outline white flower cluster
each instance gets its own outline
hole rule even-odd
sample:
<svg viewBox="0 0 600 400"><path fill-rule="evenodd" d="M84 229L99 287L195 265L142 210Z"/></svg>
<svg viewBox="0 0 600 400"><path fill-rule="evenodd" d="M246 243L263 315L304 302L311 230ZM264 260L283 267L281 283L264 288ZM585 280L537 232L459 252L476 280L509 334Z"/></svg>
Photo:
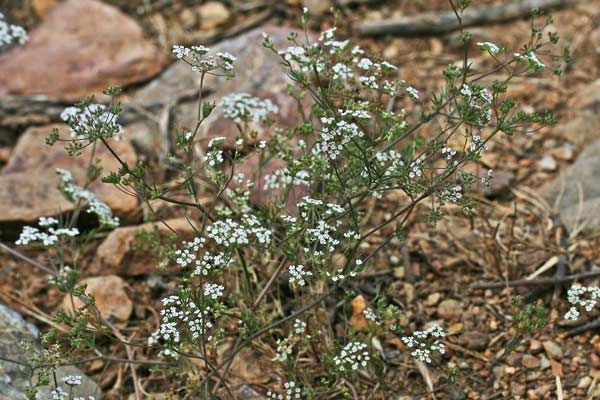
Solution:
<svg viewBox="0 0 600 400"><path fill-rule="evenodd" d="M440 199L445 200L456 203L463 197L462 191L462 187L459 185L452 185L440 193Z"/></svg>
<svg viewBox="0 0 600 400"><path fill-rule="evenodd" d="M467 84L463 84L460 89L460 93L463 97L464 100L463 105L464 110L463 111L468 117L468 121L481 127L485 126L492 120L492 108L493 96L484 88L477 86L470 86Z"/></svg>
<svg viewBox="0 0 600 400"><path fill-rule="evenodd" d="M50 392L50 399L53 400L95 400L95 397L91 396L85 397L73 397L66 391L60 387L56 387L55 389ZM63 378L63 382L70 386L76 386L81 385L82 379L81 381L81 376L70 375Z"/></svg>
<svg viewBox="0 0 600 400"><path fill-rule="evenodd" d="M584 308L589 313L596 305L600 296L600 287L588 287L580 285L573 285L568 291L567 296L568 302L572 305L568 312L565 314L564 318L570 320L576 320L580 315L578 307Z"/></svg>
<svg viewBox="0 0 600 400"><path fill-rule="evenodd" d="M413 179L422 177L423 171L423 169L422 164L425 158L426 157L422 156L412 161L409 167L409 173L408 175L410 179Z"/></svg>
<svg viewBox="0 0 600 400"><path fill-rule="evenodd" d="M392 149L384 152L376 152L375 156L381 167L385 167L384 175L387 176L394 174L397 170L404 166L404 162L402 159L402 154Z"/></svg>
<svg viewBox="0 0 600 400"><path fill-rule="evenodd" d="M366 319L370 321L375 322L377 321L377 316L373 310L369 307L367 307L363 312L364 315Z"/></svg>
<svg viewBox="0 0 600 400"><path fill-rule="evenodd" d="M29 226L24 226L19 238L15 243L17 245L27 245L32 242L41 241L44 246L51 246L58 242L60 236L64 236L73 237L79 235L79 232L77 228L57 228L54 226L58 225L59 221L51 217L40 217L38 223L40 227L47 228L45 233L39 230L41 229Z"/></svg>
<svg viewBox="0 0 600 400"><path fill-rule="evenodd" d="M308 186L310 185L310 176L308 172L304 170L296 171L298 172L291 173L288 168L284 167L276 170L271 174L265 175L264 180L264 190L275 189L279 189L290 185L299 186L301 185Z"/></svg>
<svg viewBox="0 0 600 400"><path fill-rule="evenodd" d="M344 212L344 208L334 203L324 203L322 200L305 197L297 205L300 215L310 226L306 228L306 238L312 248L312 245L316 244L320 245L321 249L311 249L305 248L305 253L311 251L316 256L321 256L325 254L324 250L332 253L341 242L333 236L341 224L341 220L337 220L331 224L326 221L327 218Z"/></svg>
<svg viewBox="0 0 600 400"><path fill-rule="evenodd" d="M303 321L299 319L295 319L293 326L294 333L298 335L303 334L306 332L306 328L307 326L306 322Z"/></svg>
<svg viewBox="0 0 600 400"><path fill-rule="evenodd" d="M306 282L304 277L313 276L312 272L304 270L305 267L302 265L289 265L289 275L290 273L289 281L290 285L294 284L298 284L300 286L305 286Z"/></svg>
<svg viewBox="0 0 600 400"><path fill-rule="evenodd" d="M203 310L199 309L193 301L189 300L181 300L179 296L172 295L163 299L162 302L164 307L160 312L162 318L159 329L149 337L148 342L151 346L161 340L170 343L178 344L181 339L181 327L186 326L193 339L197 339L206 333L213 325L209 318L210 310L208 307Z"/></svg>
<svg viewBox="0 0 600 400"><path fill-rule="evenodd" d="M344 346L339 355L335 356L333 361L339 371L343 373L348 370L355 371L359 369L359 367L366 367L370 357L368 351L366 350L368 346L364 343L360 342L351 342Z"/></svg>
<svg viewBox="0 0 600 400"><path fill-rule="evenodd" d="M323 117L321 119L322 127L320 133L320 140L316 145L314 150L317 154L321 153L325 153L330 159L335 160L340 154L344 145L355 138L359 138L364 136L364 132L353 122L349 122L342 120L337 120L333 118Z"/></svg>
<svg viewBox="0 0 600 400"><path fill-rule="evenodd" d="M236 122L265 122L268 118L270 114L279 112L279 108L268 99L263 99L256 97L254 97L247 93L233 93L223 98L220 104L224 109L224 113L226 117Z"/></svg>
<svg viewBox="0 0 600 400"><path fill-rule="evenodd" d="M481 183L486 186L489 186L491 183L492 178L493 180L493 170L489 168L485 176L481 177Z"/></svg>
<svg viewBox="0 0 600 400"><path fill-rule="evenodd" d="M331 273L327 270L326 275L330 278L333 283L335 283L343 281L347 277L342 269L339 269ZM350 271L347 276L353 277L357 276L355 271L354 271Z"/></svg>
<svg viewBox="0 0 600 400"><path fill-rule="evenodd" d="M206 283L203 288L203 291L204 295L209 297L213 299L213 300L217 300L218 298L223 296L224 288L224 286L218 284Z"/></svg>
<svg viewBox="0 0 600 400"><path fill-rule="evenodd" d="M6 22L4 14L0 12L0 47L16 42L20 44L25 44L29 39L27 33L23 27L12 24Z"/></svg>
<svg viewBox="0 0 600 400"><path fill-rule="evenodd" d="M402 341L410 348L414 349L411 353L411 355L420 361L430 363L431 361L431 352L438 352L441 354L445 354L445 346L436 338L445 338L445 331L437 324L434 324L426 330L413 332L412 336L402 337Z"/></svg>
<svg viewBox="0 0 600 400"><path fill-rule="evenodd" d="M250 244L250 239L253 238L260 244L268 244L271 240L272 233L270 229L265 228L261 226L259 221L254 215L244 214L240 223L228 218L224 220L216 221L206 229L208 237L214 240L218 244L227 247Z"/></svg>
<svg viewBox="0 0 600 400"><path fill-rule="evenodd" d="M100 104L91 104L85 107L68 107L63 110L60 116L62 120L69 124L71 137L80 139L89 138L93 139L99 137L106 139L112 138L116 139L120 139L123 131L122 126L117 123L117 115L112 113L110 109L104 105Z"/></svg>
<svg viewBox="0 0 600 400"><path fill-rule="evenodd" d="M207 276L210 271L214 271L223 269L229 267L233 262L233 257L227 256L222 252L213 255L212 253L206 252L201 260L196 260L195 263L196 267L194 271L194 275L200 275Z"/></svg>
<svg viewBox="0 0 600 400"><path fill-rule="evenodd" d="M270 391L266 392L269 399L278 400L289 400L300 399L302 398L301 393L302 393L302 389L296 385L295 381L289 381L284 384L285 394L277 394Z"/></svg>
<svg viewBox="0 0 600 400"><path fill-rule="evenodd" d="M183 241L182 244L182 248L175 250L176 259L176 263L183 268L187 267L195 261L197 257L197 252L204 247L205 239L200 237L195 237L191 242Z"/></svg>
<svg viewBox="0 0 600 400"><path fill-rule="evenodd" d="M352 68L342 63L336 63L332 68L333 73L332 77L336 80L346 81L350 78L354 76Z"/></svg>
<svg viewBox="0 0 600 400"><path fill-rule="evenodd" d="M292 355L293 345L290 343L288 337L283 339L278 339L277 342L276 356L271 360L277 362L284 362L288 360L288 357L291 353Z"/></svg>
<svg viewBox="0 0 600 400"><path fill-rule="evenodd" d="M69 375L62 378L62 379L64 383L70 386L74 386L81 385L82 381L82 377L79 375Z"/></svg>
<svg viewBox="0 0 600 400"><path fill-rule="evenodd" d="M471 138L472 140L470 144L469 145L469 150L475 152L477 152L487 150L487 145L486 145L484 140L481 136L480 134L473 133Z"/></svg>
<svg viewBox="0 0 600 400"><path fill-rule="evenodd" d="M451 161L453 157L457 154L457 151L453 149L450 147L444 147L441 151L442 157L447 161Z"/></svg>
<svg viewBox="0 0 600 400"><path fill-rule="evenodd" d="M201 45L188 47L180 45L173 45L172 52L175 56L175 57L182 60L191 66L194 72L208 72L220 69L227 73L233 70L233 64L236 60L236 57L226 52L217 52L216 57L206 54L211 51L211 49Z"/></svg>
<svg viewBox="0 0 600 400"><path fill-rule="evenodd" d="M216 166L221 164L224 162L223 151L221 150L210 150L204 157L204 161L206 161L210 167L216 167Z"/></svg>
<svg viewBox="0 0 600 400"><path fill-rule="evenodd" d="M525 62L527 66L537 72L544 70L546 66L539 59L534 53L530 51L524 54L514 53L514 56L517 60Z"/></svg>
<svg viewBox="0 0 600 400"><path fill-rule="evenodd" d="M96 215L101 225L111 228L116 228L119 224L119 217L113 216L112 211L108 205L100 201L95 194L88 190L74 184L72 175L69 171L59 168L55 171L61 178L63 183L60 188L70 200L75 201L80 200L88 203L88 212Z"/></svg>
<svg viewBox="0 0 600 400"><path fill-rule="evenodd" d="M485 42L478 42L477 44L481 50L486 51L491 55L495 55L503 52L504 49L498 46L495 43L487 41Z"/></svg>

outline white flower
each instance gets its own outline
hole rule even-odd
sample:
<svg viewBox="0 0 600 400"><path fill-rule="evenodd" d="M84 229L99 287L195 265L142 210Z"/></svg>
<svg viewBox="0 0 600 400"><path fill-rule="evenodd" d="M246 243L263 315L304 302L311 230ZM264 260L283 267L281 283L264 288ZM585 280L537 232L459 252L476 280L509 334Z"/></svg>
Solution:
<svg viewBox="0 0 600 400"><path fill-rule="evenodd" d="M216 284L214 284L208 283L204 285L204 295L216 300L223 295L224 287L224 286Z"/></svg>
<svg viewBox="0 0 600 400"><path fill-rule="evenodd" d="M412 86L408 86L406 89L407 92L409 96L410 97L415 100L419 99L419 91L413 87Z"/></svg>
<svg viewBox="0 0 600 400"><path fill-rule="evenodd" d="M504 50L492 42L478 42L477 44L481 50L486 51L491 54L493 55L501 53Z"/></svg>
<svg viewBox="0 0 600 400"><path fill-rule="evenodd" d="M81 385L82 379L83 378L79 375L69 375L67 376L62 378L63 382L67 384L67 385L74 386Z"/></svg>
<svg viewBox="0 0 600 400"><path fill-rule="evenodd" d="M70 134L72 138L87 139L91 140L100 137L104 139L113 138L119 140L121 137L123 129L121 125L117 123L117 114L113 114L112 110L104 105L100 104L91 104L85 107L68 107L63 110L60 116L62 120L68 124L70 129Z"/></svg>
<svg viewBox="0 0 600 400"><path fill-rule="evenodd" d="M226 117L238 123L244 121L265 122L271 113L277 113L279 110L277 106L272 103L269 99L262 99L254 97L247 93L233 93L223 98L220 104L224 109L224 113Z"/></svg>
<svg viewBox="0 0 600 400"><path fill-rule="evenodd" d="M300 286L305 286L306 282L304 278L313 275L311 271L305 271L303 265L289 265L289 275L290 273L289 281L290 285L294 284L298 284Z"/></svg>
<svg viewBox="0 0 600 400"><path fill-rule="evenodd" d="M514 56L517 60L526 62L529 68L533 69L535 71L541 71L545 68L545 64L541 62L538 58L534 53L530 51L531 52L525 53L527 54L514 53Z"/></svg>
<svg viewBox="0 0 600 400"><path fill-rule="evenodd" d="M363 70L368 70L374 67L374 63L369 59L367 58L363 58L357 63L357 67Z"/></svg>
<svg viewBox="0 0 600 400"><path fill-rule="evenodd" d="M430 363L431 361L431 352L437 352L441 354L445 354L445 345L436 339L445 338L445 333L441 327L437 324L433 324L429 329L422 331L417 331L413 332L412 336L402 337L402 341L410 348L414 350L410 354L419 361Z"/></svg>
<svg viewBox="0 0 600 400"><path fill-rule="evenodd" d="M119 225L119 218L114 216L109 206L99 200L94 193L88 190L74 184L72 174L68 171L63 169L57 168L56 173L60 176L63 183L60 188L70 200L74 201L81 200L88 203L88 212L96 215L101 225L107 227L114 228Z"/></svg>
<svg viewBox="0 0 600 400"><path fill-rule="evenodd" d="M0 15L0 47L16 42L22 45L26 43L29 39L26 30L20 26L15 25L7 23L4 16L1 12Z"/></svg>
<svg viewBox="0 0 600 400"><path fill-rule="evenodd" d="M362 367L366 367L369 360L370 360L370 356L367 350L366 350L368 346L364 343L360 342L352 342L347 344L333 360L336 367L340 372L355 371Z"/></svg>
<svg viewBox="0 0 600 400"><path fill-rule="evenodd" d="M297 319L296 318L293 325L294 333L298 335L305 333L307 325L304 321Z"/></svg>
<svg viewBox="0 0 600 400"><path fill-rule="evenodd" d="M600 288L596 287L589 287L578 285L574 285L568 290L567 297L568 301L572 306L566 314L564 318L570 320L576 320L580 315L578 307L584 308L588 312L592 311L600 298Z"/></svg>

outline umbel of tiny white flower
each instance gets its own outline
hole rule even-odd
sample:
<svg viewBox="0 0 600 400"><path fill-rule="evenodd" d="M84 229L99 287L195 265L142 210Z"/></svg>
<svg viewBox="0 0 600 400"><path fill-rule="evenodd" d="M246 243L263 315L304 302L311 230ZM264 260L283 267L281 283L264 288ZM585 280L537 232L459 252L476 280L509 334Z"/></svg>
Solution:
<svg viewBox="0 0 600 400"><path fill-rule="evenodd" d="M25 44L29 39L27 33L23 27L16 25L8 23L5 19L4 14L0 12L0 47L14 43Z"/></svg>
<svg viewBox="0 0 600 400"><path fill-rule="evenodd" d="M193 71L197 72L208 73L217 71L221 71L227 76L232 76L233 64L236 60L236 57L226 52L217 52L214 56L208 54L211 50L211 49L202 45L193 46L189 47L180 45L173 45L172 52L176 58L182 60L191 66Z"/></svg>
<svg viewBox="0 0 600 400"><path fill-rule="evenodd" d="M119 217L113 216L112 211L108 205L100 201L96 195L90 191L74 184L72 175L69 171L59 168L55 172L61 177L62 183L60 187L59 187L62 191L70 200L75 201L81 200L88 203L88 211L86 212L94 214L97 216L101 226L112 228L119 226Z"/></svg>
<svg viewBox="0 0 600 400"><path fill-rule="evenodd" d="M52 217L40 217L38 223L40 227L45 228L45 232L37 228L29 226L24 226L19 238L15 243L17 245L27 245L32 242L41 241L44 246L51 246L57 243L62 235L63 236L73 237L79 235L79 230L76 228L59 228L55 226L58 225L59 221Z"/></svg>
<svg viewBox="0 0 600 400"><path fill-rule="evenodd" d="M364 343L360 342L351 342L344 346L340 353L334 357L333 362L340 373L355 371L362 367L366 367L370 358L369 352L366 350L368 346Z"/></svg>
<svg viewBox="0 0 600 400"><path fill-rule="evenodd" d="M419 361L430 363L431 361L431 352L437 352L444 355L446 346L437 339L445 337L445 331L437 324L432 324L432 326L426 330L422 331L414 331L411 336L402 337L402 341L410 348L414 350L410 354Z"/></svg>
<svg viewBox="0 0 600 400"><path fill-rule="evenodd" d="M565 314L564 318L570 320L576 320L580 315L579 307L585 309L588 313L595 307L600 297L600 288L596 287L589 287L578 285L573 285L568 291L567 296L568 302L572 305L568 312Z"/></svg>

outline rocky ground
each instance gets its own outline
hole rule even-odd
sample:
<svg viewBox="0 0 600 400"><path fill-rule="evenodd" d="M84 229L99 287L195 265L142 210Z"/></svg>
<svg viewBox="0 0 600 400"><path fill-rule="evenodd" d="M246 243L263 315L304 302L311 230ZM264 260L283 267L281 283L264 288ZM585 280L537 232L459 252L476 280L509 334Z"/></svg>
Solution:
<svg viewBox="0 0 600 400"><path fill-rule="evenodd" d="M399 339L381 343L390 362L389 383L397 388L397 399L429 399L428 385L438 399L557 398L557 375L566 399L600 398L600 336L594 314L576 326L562 320L566 307L564 287L538 278L553 277L558 269L566 275L597 271L600 259L600 127L600 1L582 1L553 12L553 27L572 49L575 61L562 79L543 78L517 84L512 90L525 109L552 110L559 118L559 124L533 133L498 138L477 168L495 170L494 184L475 193L480 203L474 216L467 218L457 209L435 227L414 218L405 244L394 243L355 289L361 295L353 301L357 329L361 326L360 316L378 284L388 287L410 323L416 326L438 319L448 330L446 361L453 362L461 371L456 385L448 385L442 373L417 369ZM301 6L307 5L314 16L314 30L331 26L330 2L323 0L239 1L131 0L7 0L0 8L29 30L31 42L0 55L0 239L11 246L22 224L73 209L58 191L54 168L68 168L81 182L85 157L71 159L61 147L45 147L44 138L52 128L67 129L58 116L65 106L90 93L98 93L109 84L123 84L125 139L117 145L129 164L140 158L150 163L155 180L167 182L170 174L161 167L172 146L175 127L192 125L198 76L169 56L172 44L208 44L238 56L236 80L213 79L206 82L210 100L235 91L246 91L272 99L287 116L276 122L292 125L295 103L286 96L286 84L277 61L259 47L263 30L283 44L288 31L297 27ZM104 237L96 237L84 251L83 276L100 309L130 334L147 335L153 328L161 294L173 289L177 280L155 268L156 255L135 245L135 232L163 227L149 222L150 210L111 187L99 183L91 187L125 223ZM426 95L440 86L442 69L462 56L456 33L419 37L364 37L351 27L355 23L448 8L442 0L400 1L336 0L346 22L342 32L400 67L401 78L418 83L418 89ZM39 331L47 328L54 311L69 306L60 293L26 263L0 251L0 311L0 355L10 358L18 341L25 337L35 340ZM262 399L271 380L272 351L259 346L242 354L231 367L232 385L240 399ZM500 361L496 361L515 333L511 301L517 295L554 307L547 325ZM109 399L127 398L133 390L123 367L101 361L80 366L87 375L86 384ZM489 40L517 50L528 36L528 21L519 19L504 24L471 27L475 42ZM24 369L0 360L0 399L16 399L26 384ZM195 217L171 206L155 210L184 238L193 235L184 217ZM146 370L142 379L146 391L158 397L174 383ZM372 206L369 223L375 225L394 209L398 200L390 195ZM216 129L226 134L234 129L217 113L204 125L203 138ZM106 170L118 168L109 154L100 150L97 154ZM24 252L33 259L44 260L41 248L29 247ZM473 52L475 67L485 67L486 60ZM268 193L255 193L255 202L268 202ZM376 246L383 238L374 237L368 245ZM531 283L508 284L528 277ZM580 282L597 284L593 277ZM473 2L478 5L500 1Z"/></svg>

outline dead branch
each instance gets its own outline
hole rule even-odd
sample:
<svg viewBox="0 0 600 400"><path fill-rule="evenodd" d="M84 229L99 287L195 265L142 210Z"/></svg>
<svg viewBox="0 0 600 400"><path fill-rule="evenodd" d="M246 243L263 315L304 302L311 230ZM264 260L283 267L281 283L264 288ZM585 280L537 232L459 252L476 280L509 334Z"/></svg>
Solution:
<svg viewBox="0 0 600 400"><path fill-rule="evenodd" d="M405 36L423 36L441 34L461 29L461 25L452 10L443 12L437 12L425 13L413 16L404 16L392 19L377 21L359 22L354 28L362 35L369 36L388 35ZM576 0L518 0L508 4L488 5L465 10L461 15L462 27L492 24L528 16L534 8L544 10L564 7L575 2Z"/></svg>

